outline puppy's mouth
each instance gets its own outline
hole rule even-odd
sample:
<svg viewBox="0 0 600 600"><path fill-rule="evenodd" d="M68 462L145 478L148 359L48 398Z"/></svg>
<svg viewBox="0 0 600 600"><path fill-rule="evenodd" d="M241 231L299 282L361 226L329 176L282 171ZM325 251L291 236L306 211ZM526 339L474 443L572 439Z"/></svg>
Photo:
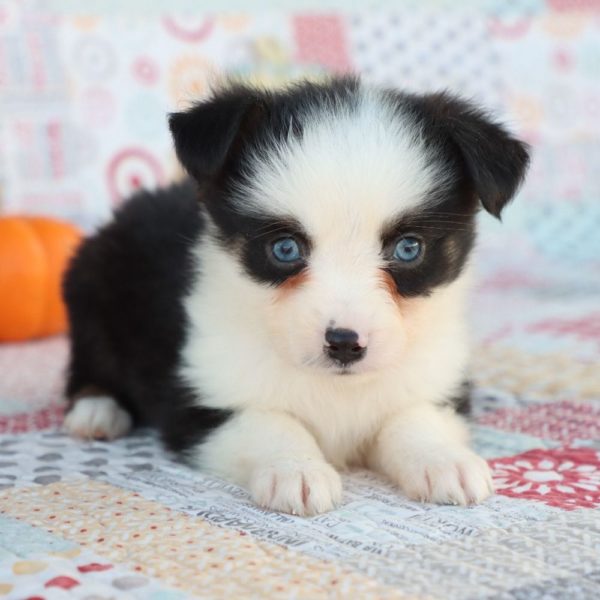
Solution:
<svg viewBox="0 0 600 600"><path fill-rule="evenodd" d="M354 364L341 363L337 361L325 359L324 365L328 373L332 374L334 376L349 376L363 374L365 373L364 369L359 369L358 363Z"/></svg>
<svg viewBox="0 0 600 600"><path fill-rule="evenodd" d="M311 370L316 370L336 377L339 376L348 376L362 374L365 372L357 368L357 365L340 363L325 357L321 357L318 359L307 359L302 362L302 366Z"/></svg>
<svg viewBox="0 0 600 600"><path fill-rule="evenodd" d="M354 370L349 366L337 366L333 371L334 374L343 376L356 374L356 371Z"/></svg>

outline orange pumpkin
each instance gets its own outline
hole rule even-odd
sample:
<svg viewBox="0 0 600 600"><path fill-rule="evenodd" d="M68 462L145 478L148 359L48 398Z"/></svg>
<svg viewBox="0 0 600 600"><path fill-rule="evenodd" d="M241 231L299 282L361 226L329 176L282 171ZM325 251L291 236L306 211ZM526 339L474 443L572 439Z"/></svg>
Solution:
<svg viewBox="0 0 600 600"><path fill-rule="evenodd" d="M61 287L62 277L70 257L81 238L81 232L71 224L44 217L5 216L0 218L0 341L19 341L56 334L65 331L67 324L66 313L62 298Z"/></svg>

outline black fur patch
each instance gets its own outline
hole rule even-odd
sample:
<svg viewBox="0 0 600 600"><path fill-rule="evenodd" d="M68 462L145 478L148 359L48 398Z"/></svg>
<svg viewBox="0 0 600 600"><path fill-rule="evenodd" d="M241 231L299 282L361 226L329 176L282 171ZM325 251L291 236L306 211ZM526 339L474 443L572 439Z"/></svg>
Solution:
<svg viewBox="0 0 600 600"><path fill-rule="evenodd" d="M216 93L211 99L198 103L186 112L170 114L169 121L178 157L188 172L202 184L210 180L221 184L250 177L247 155L273 151L275 145L286 140L290 133L301 138L304 119L312 113L326 108L335 110L348 109L356 104L359 81L352 77L338 77L325 84L303 82L274 93L242 85L231 85Z"/></svg>
<svg viewBox="0 0 600 600"><path fill-rule="evenodd" d="M261 283L277 285L296 275L306 268L311 246L310 240L299 223L292 219L283 219L275 217L250 215L244 214L238 211L219 211L220 240L224 245L232 248L239 256L246 273L256 281ZM278 262L273 257L271 249L274 242L285 237L293 237L301 247L303 259L289 264Z"/></svg>
<svg viewBox="0 0 600 600"><path fill-rule="evenodd" d="M64 294L68 308L72 349L66 395L72 398L87 387L95 387L114 397L133 417L135 422L159 427L171 449L181 449L226 420L228 412L193 407L195 394L178 380L176 372L187 329L182 299L193 280L192 250L203 228L195 187L190 181L156 193L141 193L129 201L117 212L113 221L85 242L72 262L64 280Z"/></svg>
<svg viewBox="0 0 600 600"><path fill-rule="evenodd" d="M463 269L475 239L475 224L476 204L472 193L470 204L467 190L458 186L453 193L449 193L447 200L433 207L406 215L383 233L382 240L385 255L388 260L386 271L391 275L395 282L400 295L407 297L427 295L438 286L449 283L457 278ZM392 259L394 247L400 236L409 234L413 235L423 242L422 257L414 263L405 263Z"/></svg>
<svg viewBox="0 0 600 600"><path fill-rule="evenodd" d="M517 191L525 176L529 163L529 146L510 135L504 127L497 123L484 111L467 101L446 92L422 95L417 95L388 92L402 115L410 114L421 127L422 134L430 146L436 149L447 168L462 176L480 200L486 211L499 218L503 209Z"/></svg>
<svg viewBox="0 0 600 600"><path fill-rule="evenodd" d="M424 242L423 258L414 264L390 261L386 270L391 274L401 295L408 296L428 295L436 287L449 283L458 277L466 262L475 240L475 216L478 211L478 199L487 211L497 217L516 192L526 172L529 160L527 145L508 135L505 129L491 120L486 114L469 103L445 93L420 96L389 92L389 96L397 106L400 117L411 117L418 125L427 147L434 151L441 171L451 176L451 189L432 190L427 208L406 216L383 234L383 243L389 257L398 238L403 234L413 233Z"/></svg>
<svg viewBox="0 0 600 600"><path fill-rule="evenodd" d="M460 389L449 401L450 405L455 409L457 413L467 416L471 414L471 397L473 386L469 380L465 380L462 384Z"/></svg>

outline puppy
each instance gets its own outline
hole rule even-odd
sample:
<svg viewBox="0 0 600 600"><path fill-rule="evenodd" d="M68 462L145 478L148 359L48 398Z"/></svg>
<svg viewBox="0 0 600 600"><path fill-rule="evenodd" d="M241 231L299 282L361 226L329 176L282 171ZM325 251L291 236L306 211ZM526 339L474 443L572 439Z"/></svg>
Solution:
<svg viewBox="0 0 600 600"><path fill-rule="evenodd" d="M273 93L240 85L224 87L186 112L171 114L170 125L178 157L192 179L162 191L138 194L115 213L114 220L85 242L70 266L64 286L71 327L72 354L67 389L69 405L65 428L77 437L110 439L123 435L136 423L158 427L167 447L183 455L193 466L246 487L259 506L306 516L332 509L341 500L342 486L339 471L353 465L367 466L387 476L411 500L464 505L481 502L493 492L488 465L469 448L466 425L457 413L468 357L464 299L469 286L469 258L475 238L475 218L480 206L497 218L517 189L528 166L528 148L472 104L445 93L420 96L368 87L355 78L336 78L322 84L304 82Z"/></svg>

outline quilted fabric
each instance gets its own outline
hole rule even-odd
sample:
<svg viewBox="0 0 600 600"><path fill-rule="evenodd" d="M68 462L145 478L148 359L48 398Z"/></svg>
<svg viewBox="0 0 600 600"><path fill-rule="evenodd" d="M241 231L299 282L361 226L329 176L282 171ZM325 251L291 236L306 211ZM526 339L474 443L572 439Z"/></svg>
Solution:
<svg viewBox="0 0 600 600"><path fill-rule="evenodd" d="M151 431L140 431L113 443L72 441L63 434L61 394L68 349L64 338L0 346L0 598L321 598L338 597L434 600L497 599L594 599L600 597L600 253L600 179L596 171L600 158L600 4L595 0L521 0L510 2L407 1L392 8L316 12L301 8L250 13L190 13L184 1L145 3L89 3L75 11L67 2L0 2L0 211L52 213L91 228L104 220L131 190L162 184L179 173L165 126L165 113L205 93L212 78L225 71L265 84L356 69L368 80L420 91L448 87L474 97L499 111L535 148L531 176L501 226L483 217L477 284L470 312L474 348L471 374L474 381L473 444L493 469L497 494L480 506L467 508L411 503L387 482L364 470L346 474L343 504L331 513L308 519L266 512L254 506L243 489L183 467L166 454Z"/></svg>

